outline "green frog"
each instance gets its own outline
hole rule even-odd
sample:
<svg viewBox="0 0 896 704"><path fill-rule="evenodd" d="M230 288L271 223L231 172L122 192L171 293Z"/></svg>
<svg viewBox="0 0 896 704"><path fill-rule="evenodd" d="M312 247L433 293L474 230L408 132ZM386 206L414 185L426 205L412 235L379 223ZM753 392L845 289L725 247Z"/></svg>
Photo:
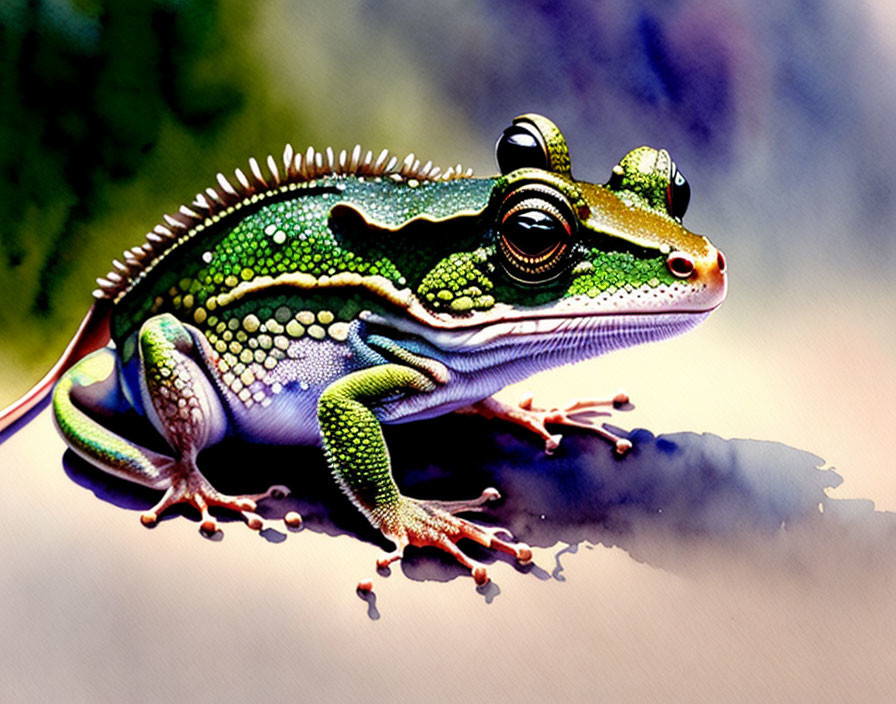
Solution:
<svg viewBox="0 0 896 704"><path fill-rule="evenodd" d="M98 285L93 306L61 361L30 394L0 414L0 427L10 424L53 388L53 416L66 444L80 456L109 473L165 493L141 518L150 525L171 505L185 501L200 511L202 530L217 531L209 506L234 510L255 530L263 526L256 503L286 487L273 487L264 494L233 496L216 491L196 465L199 452L231 435L255 443L321 446L333 477L347 497L396 548L378 560L382 567L401 557L407 545L438 547L454 556L480 584L488 580L487 570L456 545L467 538L527 562L533 552L500 528L482 526L456 514L478 510L499 493L491 487L472 500L426 501L403 494L393 479L381 426L459 412L506 419L532 429L552 452L561 438L548 425L587 427L604 436L621 455L632 445L596 422L596 409L626 402L625 394L544 410L525 397L516 407L491 398L494 393L537 372L632 345L667 338L693 328L724 301L727 265L719 249L681 224L691 196L689 184L665 150L639 147L620 160L604 185L574 179L566 142L556 125L540 114L517 116L496 142L497 176L478 179L458 165L443 172L410 156L401 162L387 152L291 150L224 177L149 232L144 243L127 251ZM111 429L110 419L134 410L162 437L169 450L159 453Z"/></svg>

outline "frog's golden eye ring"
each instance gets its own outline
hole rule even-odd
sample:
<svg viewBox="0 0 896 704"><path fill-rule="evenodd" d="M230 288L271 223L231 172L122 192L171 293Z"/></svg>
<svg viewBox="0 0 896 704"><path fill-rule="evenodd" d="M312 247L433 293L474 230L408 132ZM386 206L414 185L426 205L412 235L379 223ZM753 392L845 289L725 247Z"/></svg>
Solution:
<svg viewBox="0 0 896 704"><path fill-rule="evenodd" d="M675 218L680 221L683 217L687 209L691 195L691 190L688 182L684 175L678 170L674 162L672 162L669 183L666 190L666 200L668 212Z"/></svg>
<svg viewBox="0 0 896 704"><path fill-rule="evenodd" d="M516 122L505 130L497 141L495 149L496 162L501 173L507 174L520 168L536 168L548 170L549 166L549 156L546 145L542 136L535 126L527 122Z"/></svg>
<svg viewBox="0 0 896 704"><path fill-rule="evenodd" d="M505 271L516 280L533 284L544 283L557 277L564 269L564 263L572 245L575 226L575 220L568 202L555 190L536 184L530 184L520 188L508 196L502 207L498 223L498 245Z"/></svg>

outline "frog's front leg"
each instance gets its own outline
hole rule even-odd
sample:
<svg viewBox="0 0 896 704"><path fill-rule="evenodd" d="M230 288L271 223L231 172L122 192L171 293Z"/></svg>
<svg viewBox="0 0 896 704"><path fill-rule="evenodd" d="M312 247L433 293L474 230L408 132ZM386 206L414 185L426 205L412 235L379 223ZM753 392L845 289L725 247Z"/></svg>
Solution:
<svg viewBox="0 0 896 704"><path fill-rule="evenodd" d="M480 510L483 503L499 495L494 489L487 489L477 500L448 502L414 499L401 494L391 474L391 463L380 425L371 408L386 399L407 392L427 393L435 388L435 383L418 370L398 364L385 364L354 372L337 380L326 389L319 400L318 415L326 458L331 471L345 493L383 534L396 545L396 550L380 559L378 565L384 566L400 558L407 545L436 547L448 552L471 571L476 582L481 584L488 581L486 568L463 553L455 543L465 537L486 546L504 551L523 561L531 560L532 552L525 544L513 544L498 537L498 533L507 533L504 529L484 527L454 515L459 512Z"/></svg>
<svg viewBox="0 0 896 704"><path fill-rule="evenodd" d="M595 417L610 415L598 409L609 407L619 408L630 401L628 395L621 390L613 398L601 399L575 400L562 408L542 409L533 407L533 398L531 393L524 394L516 406L510 405L491 397L457 410L461 414L480 415L489 419L495 418L515 423L534 432L545 441L545 452L550 455L559 445L562 435L550 433L546 426L550 424L583 428L591 431L613 444L615 453L625 455L632 447L631 441L618 436L602 427Z"/></svg>
<svg viewBox="0 0 896 704"><path fill-rule="evenodd" d="M146 414L173 451L172 456L158 453L132 442L108 429L98 419L82 410L114 407L113 398L122 398L113 372L104 374L101 368L104 357L113 355L109 350L102 350L82 360L64 375L54 392L54 413L58 427L71 448L91 463L112 474L148 487L166 491L161 500L140 517L144 524L152 525L166 508L178 503L188 503L201 512L203 531L214 532L218 526L208 511L210 505L238 511L252 528L261 529L263 520L254 513L257 501L276 491L287 491L282 487L273 487L261 495L230 496L217 492L196 466L197 455L204 448L219 441L227 430L227 418L221 402L204 370L204 351L194 335L174 317L166 314L152 318L144 324L139 334L140 390Z"/></svg>

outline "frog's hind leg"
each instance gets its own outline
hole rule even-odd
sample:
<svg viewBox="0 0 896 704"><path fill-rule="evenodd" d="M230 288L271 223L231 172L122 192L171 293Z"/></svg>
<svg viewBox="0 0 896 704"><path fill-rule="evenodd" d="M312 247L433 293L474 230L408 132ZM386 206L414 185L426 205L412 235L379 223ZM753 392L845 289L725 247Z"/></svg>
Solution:
<svg viewBox="0 0 896 704"><path fill-rule="evenodd" d="M116 476L165 492L161 501L142 515L141 520L148 525L155 523L163 510L177 503L189 503L201 513L203 531L214 532L218 526L208 511L209 506L220 506L237 512L256 530L263 526L263 520L255 512L256 502L276 491L286 493L283 487L273 487L263 495L231 496L218 492L198 470L195 459L202 449L221 440L227 428L227 418L221 402L202 367L204 350L187 328L170 315L161 315L146 321L139 335L140 392L146 414L173 450L173 457L158 453L128 440L105 427L100 420L81 409L86 408L99 414L111 413L124 404L114 371L109 370L110 351L103 350L80 361L60 381L54 393L54 414L60 431L73 450L93 464Z"/></svg>

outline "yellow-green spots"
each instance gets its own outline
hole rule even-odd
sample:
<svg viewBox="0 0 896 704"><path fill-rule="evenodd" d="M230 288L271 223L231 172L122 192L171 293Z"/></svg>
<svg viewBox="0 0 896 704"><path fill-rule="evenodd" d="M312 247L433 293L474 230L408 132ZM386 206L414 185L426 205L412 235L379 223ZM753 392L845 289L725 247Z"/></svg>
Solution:
<svg viewBox="0 0 896 704"><path fill-rule="evenodd" d="M251 363L254 359L254 355L250 348L243 348L239 355L239 360L245 364Z"/></svg>
<svg viewBox="0 0 896 704"><path fill-rule="evenodd" d="M309 326L307 330L309 336L317 340L322 340L326 335L326 331L321 325L314 324Z"/></svg>
<svg viewBox="0 0 896 704"><path fill-rule="evenodd" d="M335 316L331 311L323 310L318 312L317 316L317 320L323 325L328 325L333 322Z"/></svg>
<svg viewBox="0 0 896 704"><path fill-rule="evenodd" d="M339 342L344 341L347 339L349 331L349 324L344 322L335 322L329 326L327 331L331 338Z"/></svg>
<svg viewBox="0 0 896 704"><path fill-rule="evenodd" d="M201 324L205 322L207 318L207 313L205 309L200 307L194 311L193 316L194 321L198 324Z"/></svg>
<svg viewBox="0 0 896 704"><path fill-rule="evenodd" d="M224 283L228 288L233 288L238 285L238 281L237 277L233 275L230 275L225 278Z"/></svg>
<svg viewBox="0 0 896 704"><path fill-rule="evenodd" d="M286 333L292 337L300 337L304 334L305 330L304 326L297 321L293 319L288 322L285 327Z"/></svg>
<svg viewBox="0 0 896 704"><path fill-rule="evenodd" d="M288 338L281 335L277 335L274 339L274 344L276 348L281 350L285 350L289 347L289 342Z"/></svg>
<svg viewBox="0 0 896 704"><path fill-rule="evenodd" d="M455 311L462 312L466 312L472 309L474 304L472 298L468 296L462 296L455 299L450 303L450 308Z"/></svg>
<svg viewBox="0 0 896 704"><path fill-rule="evenodd" d="M249 333L255 333L260 327L261 323L257 316L253 314L249 314L243 318L242 325L245 331Z"/></svg>
<svg viewBox="0 0 896 704"><path fill-rule="evenodd" d="M310 311L300 311L296 316L296 320L303 325L307 327L315 322L315 318L314 314Z"/></svg>
<svg viewBox="0 0 896 704"><path fill-rule="evenodd" d="M489 253L484 247L472 252L455 253L440 261L423 279L417 290L417 295L435 310L449 309L458 312L468 312L472 310L486 310L494 306L494 298L489 292L494 288L490 275Z"/></svg>

